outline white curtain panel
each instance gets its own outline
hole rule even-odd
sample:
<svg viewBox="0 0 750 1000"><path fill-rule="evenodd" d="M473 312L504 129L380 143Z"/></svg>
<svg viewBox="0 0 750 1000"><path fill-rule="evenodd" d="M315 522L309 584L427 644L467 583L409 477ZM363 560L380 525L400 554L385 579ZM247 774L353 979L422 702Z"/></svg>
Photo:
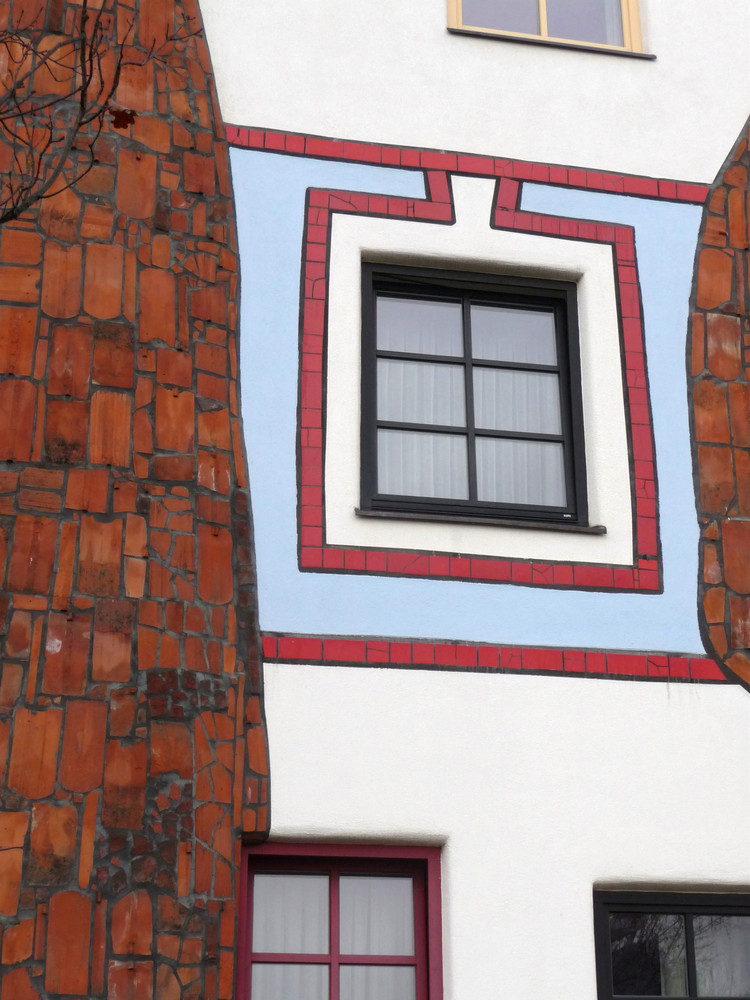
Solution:
<svg viewBox="0 0 750 1000"><path fill-rule="evenodd" d="M471 304L471 315L472 356L474 360L488 360L524 364L557 365L555 318L553 313L490 305Z"/></svg>
<svg viewBox="0 0 750 1000"><path fill-rule="evenodd" d="M566 506L566 493L562 445L556 442L544 442L497 438L476 437L478 500L487 502L549 506Z"/></svg>
<svg viewBox="0 0 750 1000"><path fill-rule="evenodd" d="M475 367L473 372L474 380L474 395L475 425L477 429L513 431L546 434L561 434L561 419L559 385L559 376L554 373L529 372Z"/></svg>
<svg viewBox="0 0 750 1000"><path fill-rule="evenodd" d="M412 299L402 299L382 295L378 296L376 317L378 350L462 357L464 351L462 325L462 308L459 303Z"/></svg>
<svg viewBox="0 0 750 1000"><path fill-rule="evenodd" d="M440 434L384 429L380 429L377 436L378 462L378 491L385 494L454 499L469 499L467 438L458 434Z"/></svg>
<svg viewBox="0 0 750 1000"><path fill-rule="evenodd" d="M329 967L325 965L255 963L252 968L251 985L252 1000L329 1000Z"/></svg>
<svg viewBox="0 0 750 1000"><path fill-rule="evenodd" d="M416 992L415 973L413 967L363 966L341 966L340 971L340 1000L415 1000ZM307 1000L307 998L297 998L297 1000Z"/></svg>
<svg viewBox="0 0 750 1000"><path fill-rule="evenodd" d="M750 916L707 915L694 917L694 933L698 996L750 997Z"/></svg>
<svg viewBox="0 0 750 1000"><path fill-rule="evenodd" d="M341 875L339 883L340 934L340 951L342 955L389 955L410 956L414 954L413 882L410 877L393 877L347 876Z"/></svg>
<svg viewBox="0 0 750 1000"><path fill-rule="evenodd" d="M327 875L304 875L273 873L254 875L252 945L255 952L295 954L327 954L329 946L329 880Z"/></svg>
<svg viewBox="0 0 750 1000"><path fill-rule="evenodd" d="M466 413L464 367L459 365L382 359L378 359L377 383L377 415L379 420L466 427Z"/></svg>

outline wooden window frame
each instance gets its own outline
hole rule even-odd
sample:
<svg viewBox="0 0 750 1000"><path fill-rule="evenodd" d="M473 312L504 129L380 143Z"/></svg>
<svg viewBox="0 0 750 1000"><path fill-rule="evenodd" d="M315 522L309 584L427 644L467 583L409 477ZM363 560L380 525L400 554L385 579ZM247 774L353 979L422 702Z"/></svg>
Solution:
<svg viewBox="0 0 750 1000"><path fill-rule="evenodd" d="M256 873L299 872L334 875L367 873L372 875L407 874L413 877L415 890L415 955L413 961L403 959L397 963L390 957L369 956L366 961L355 961L348 955L343 963L336 947L338 938L337 907L332 904L330 908L331 934L328 955L272 955L256 952L259 961L322 964L329 966L330 1000L338 1000L338 977L333 974L340 964L369 965L412 964L416 971L416 1000L442 1000L442 925L440 849L392 846L291 843L268 843L244 849L241 872L239 938L237 970L237 1000L252 1000L250 985L254 954L252 950L252 875Z"/></svg>
<svg viewBox="0 0 750 1000"><path fill-rule="evenodd" d="M687 917L704 915L750 916L750 893L695 893L628 891L593 891L594 908L594 926L597 978L597 1000L648 1000L643 997L632 997L613 993L609 914L630 912L680 915L686 918L686 961L688 992L687 1000L698 997L696 979L694 940L691 921ZM711 1000L733 1000L727 997L711 997Z"/></svg>
<svg viewBox="0 0 750 1000"><path fill-rule="evenodd" d="M589 529L576 285L572 282L437 269L364 263L362 273L362 404L361 429L361 501L359 514L474 523L537 524L551 527ZM378 292L396 294L400 292L428 299L452 297L466 303L473 298L522 305L553 307L555 311L562 426L567 503L565 507L495 503L473 499L464 501L385 495L377 493L377 433L378 429L376 376L377 360L383 353L377 350L375 308ZM467 431L469 438L470 485L473 481L473 415L471 411L471 387L467 391ZM472 367L492 364L471 359L468 338L464 356L452 360L465 366L470 387ZM404 429L424 430L428 428L403 424Z"/></svg>
<svg viewBox="0 0 750 1000"><path fill-rule="evenodd" d="M622 14L623 46L550 36L547 32L546 0L538 0L540 30L539 34L529 34L464 24L462 12L462 0L447 0L448 8L448 27L450 31L463 32L504 38L589 49L632 54L643 54L641 27L638 0L620 0Z"/></svg>

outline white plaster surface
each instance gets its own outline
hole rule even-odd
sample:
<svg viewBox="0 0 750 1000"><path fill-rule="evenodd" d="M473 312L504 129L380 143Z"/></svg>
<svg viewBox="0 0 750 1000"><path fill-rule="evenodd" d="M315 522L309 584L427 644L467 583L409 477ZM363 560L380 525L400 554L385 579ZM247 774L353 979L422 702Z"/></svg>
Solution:
<svg viewBox="0 0 750 1000"><path fill-rule="evenodd" d="M445 0L379 0L377 4L337 0L287 0L282 4L226 0L202 0L201 5L225 120L238 124L349 139L480 153L703 182L712 181L750 112L750 4L745 0L640 0L645 50L657 56L655 61L447 33Z"/></svg>
<svg viewBox="0 0 750 1000"><path fill-rule="evenodd" d="M631 490L624 411L621 358L611 249L609 245L490 229L494 182L462 177L452 178L457 223L444 225L335 214L331 242L328 323L326 477L326 523L328 544L391 547L515 558L622 564L633 563ZM592 535L489 526L359 518L354 512L359 505L361 369L361 261L394 262L577 281L590 524L605 524L607 535Z"/></svg>
<svg viewBox="0 0 750 1000"><path fill-rule="evenodd" d="M750 889L750 695L738 687L504 675L490 675L266 664L265 689L273 785L272 836L276 839L394 842L443 845L443 942L447 1000L492 1000L503 995L518 1000L596 1000L592 914L592 887Z"/></svg>

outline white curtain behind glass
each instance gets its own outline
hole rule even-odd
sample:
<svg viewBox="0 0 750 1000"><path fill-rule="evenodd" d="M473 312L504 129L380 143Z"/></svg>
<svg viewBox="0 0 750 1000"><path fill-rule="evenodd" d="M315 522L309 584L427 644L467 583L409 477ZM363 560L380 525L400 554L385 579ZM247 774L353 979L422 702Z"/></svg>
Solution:
<svg viewBox="0 0 750 1000"><path fill-rule="evenodd" d="M460 303L421 299L403 299L382 295L377 298L376 322L377 326L377 350L422 354L445 355L459 357L463 356L462 308Z"/></svg>
<svg viewBox="0 0 750 1000"><path fill-rule="evenodd" d="M448 364L437 364L380 358L378 362L377 381L377 415L379 420L464 427L466 422L465 384L463 366Z"/></svg>
<svg viewBox="0 0 750 1000"><path fill-rule="evenodd" d="M750 916L707 915L694 917L695 950L698 991L698 997L718 996L735 997L750 997Z"/></svg>
<svg viewBox="0 0 750 1000"><path fill-rule="evenodd" d="M342 955L394 955L405 956L414 954L413 882L411 878L401 877L346 876L342 875L339 882L340 930L340 950Z"/></svg>
<svg viewBox="0 0 750 1000"><path fill-rule="evenodd" d="M500 430L547 434L561 434L559 376L554 373L529 372L475 367L473 372L474 378L474 395L475 425L477 429Z"/></svg>
<svg viewBox="0 0 750 1000"><path fill-rule="evenodd" d="M549 506L566 506L566 491L563 461L563 446L558 443L495 438L476 437L478 499L487 502Z"/></svg>
<svg viewBox="0 0 750 1000"><path fill-rule="evenodd" d="M256 963L252 966L251 991L252 1000L329 1000L329 965L276 964Z"/></svg>
<svg viewBox="0 0 750 1000"><path fill-rule="evenodd" d="M415 972L413 967L363 966L340 966L340 1000L415 1000L416 991Z"/></svg>
<svg viewBox="0 0 750 1000"><path fill-rule="evenodd" d="M377 436L378 464L378 491L385 494L456 499L469 499L467 439L460 434L436 434L385 429L380 429Z"/></svg>
<svg viewBox="0 0 750 1000"><path fill-rule="evenodd" d="M329 880L327 875L302 875L275 873L254 875L252 947L254 952L297 954L324 954L328 953L329 927Z"/></svg>

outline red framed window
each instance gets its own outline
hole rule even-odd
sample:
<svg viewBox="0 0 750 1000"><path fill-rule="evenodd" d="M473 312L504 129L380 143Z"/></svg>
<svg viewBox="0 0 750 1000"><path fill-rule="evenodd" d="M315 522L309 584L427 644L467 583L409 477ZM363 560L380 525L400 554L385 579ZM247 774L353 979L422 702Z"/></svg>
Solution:
<svg viewBox="0 0 750 1000"><path fill-rule="evenodd" d="M296 844L269 844L246 850L243 868L243 899L238 968L238 1000L431 1000L441 1000L442 972L440 914L440 858L438 849Z"/></svg>

